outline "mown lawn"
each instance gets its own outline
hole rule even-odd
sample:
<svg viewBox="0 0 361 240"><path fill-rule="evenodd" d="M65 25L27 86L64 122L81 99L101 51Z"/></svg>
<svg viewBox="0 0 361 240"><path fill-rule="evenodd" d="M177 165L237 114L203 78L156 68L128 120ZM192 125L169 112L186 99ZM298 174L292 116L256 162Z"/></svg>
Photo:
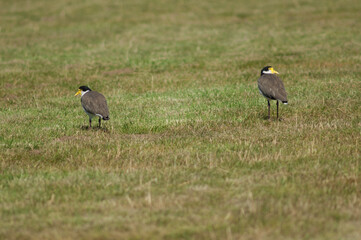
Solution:
<svg viewBox="0 0 361 240"><path fill-rule="evenodd" d="M111 0L51 1L0 0L0 239L274 239L361 239L361 6L357 0L327 1L296 0L248 1L243 0L209 1L144 0L122 1ZM271 64L280 74L289 96L289 104L280 106L281 121L275 120L276 110L274 101L271 108L272 120L267 120L267 101L258 93L257 82L261 68ZM82 84L106 95L110 111L110 121L104 123L102 128L87 129L88 120L75 93Z"/></svg>

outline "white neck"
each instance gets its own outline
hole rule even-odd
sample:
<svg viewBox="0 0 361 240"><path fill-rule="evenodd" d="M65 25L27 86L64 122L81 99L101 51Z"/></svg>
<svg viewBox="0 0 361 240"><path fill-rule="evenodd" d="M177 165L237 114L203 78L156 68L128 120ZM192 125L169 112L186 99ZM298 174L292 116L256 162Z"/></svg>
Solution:
<svg viewBox="0 0 361 240"><path fill-rule="evenodd" d="M267 70L269 71L264 71L261 73L266 74L273 74L271 70Z"/></svg>
<svg viewBox="0 0 361 240"><path fill-rule="evenodd" d="M81 96L82 96L90 91L88 90L86 91L81 91Z"/></svg>

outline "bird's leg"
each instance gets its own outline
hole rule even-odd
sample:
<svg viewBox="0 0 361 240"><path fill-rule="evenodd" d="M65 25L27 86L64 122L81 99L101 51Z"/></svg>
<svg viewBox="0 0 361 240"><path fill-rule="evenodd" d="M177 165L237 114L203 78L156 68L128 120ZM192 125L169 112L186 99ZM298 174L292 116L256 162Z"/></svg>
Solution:
<svg viewBox="0 0 361 240"><path fill-rule="evenodd" d="M99 129L101 126L101 118L99 118Z"/></svg>
<svg viewBox="0 0 361 240"><path fill-rule="evenodd" d="M270 101L268 100L267 99L268 103L268 119L270 119Z"/></svg>
<svg viewBox="0 0 361 240"><path fill-rule="evenodd" d="M90 117L89 118L89 128L91 128L91 123L92 121Z"/></svg>
<svg viewBox="0 0 361 240"><path fill-rule="evenodd" d="M279 119L279 102L278 99L276 105L277 103L277 119Z"/></svg>

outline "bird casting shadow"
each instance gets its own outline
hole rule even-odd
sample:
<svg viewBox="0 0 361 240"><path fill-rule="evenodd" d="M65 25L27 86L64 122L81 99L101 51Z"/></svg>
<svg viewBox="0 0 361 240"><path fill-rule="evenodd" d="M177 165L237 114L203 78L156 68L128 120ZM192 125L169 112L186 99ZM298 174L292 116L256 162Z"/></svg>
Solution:
<svg viewBox="0 0 361 240"><path fill-rule="evenodd" d="M102 127L96 126L94 127L84 126L79 127L82 129L80 130L87 131L101 131L109 133L109 131L106 127Z"/></svg>
<svg viewBox="0 0 361 240"><path fill-rule="evenodd" d="M278 121L280 122L284 120L283 118L278 118L278 119L275 117L270 117L270 118L266 115L263 114L265 113L259 113L258 115L260 119L264 120L265 121Z"/></svg>

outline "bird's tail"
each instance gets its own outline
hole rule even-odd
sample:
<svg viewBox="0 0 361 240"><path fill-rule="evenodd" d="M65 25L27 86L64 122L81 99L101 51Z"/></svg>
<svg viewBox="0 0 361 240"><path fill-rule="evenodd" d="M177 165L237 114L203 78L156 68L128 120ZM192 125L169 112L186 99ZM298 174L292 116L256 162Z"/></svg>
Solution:
<svg viewBox="0 0 361 240"><path fill-rule="evenodd" d="M107 117L103 117L103 120L109 120L110 119L109 116L105 116Z"/></svg>
<svg viewBox="0 0 361 240"><path fill-rule="evenodd" d="M282 101L283 104L287 105L288 103L288 101Z"/></svg>

